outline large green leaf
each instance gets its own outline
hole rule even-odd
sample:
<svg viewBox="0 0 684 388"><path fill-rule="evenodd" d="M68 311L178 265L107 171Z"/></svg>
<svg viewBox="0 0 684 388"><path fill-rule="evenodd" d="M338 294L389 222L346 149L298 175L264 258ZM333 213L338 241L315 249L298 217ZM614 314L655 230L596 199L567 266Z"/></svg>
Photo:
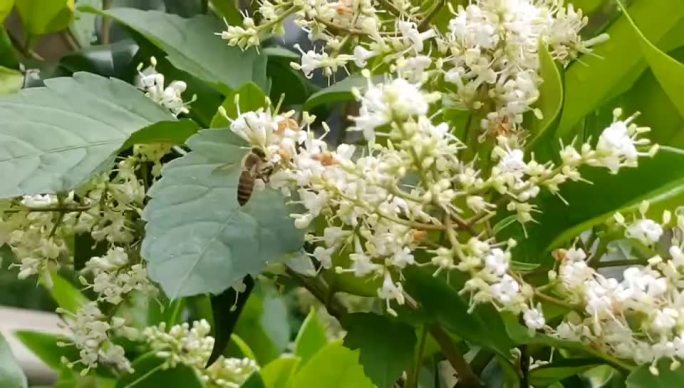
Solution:
<svg viewBox="0 0 684 388"><path fill-rule="evenodd" d="M82 306L89 302L87 297L69 281L57 273L54 272L50 274L52 285L49 289L50 294L60 308L75 314Z"/></svg>
<svg viewBox="0 0 684 388"><path fill-rule="evenodd" d="M422 311L426 314L429 321L438 322L451 333L463 339L475 344L486 347L497 352L504 357L510 357L509 350L514 344L505 331L505 326L500 315L490 306L481 305L469 313L470 307L469 302L459 295L464 279L460 273L450 273L451 284L440 278L435 278L427 271L416 269L404 270L406 278L405 287L408 293L420 303ZM450 308L443 308L446 304ZM415 315L415 312L411 311L411 315Z"/></svg>
<svg viewBox="0 0 684 388"><path fill-rule="evenodd" d="M26 89L17 94L0 97L0 198L31 194L66 191L85 181L95 172L104 167L132 133L155 122L175 119L167 110L156 104L130 85L118 80L103 78L89 73L77 73L71 78L58 78L45 80L46 87Z"/></svg>
<svg viewBox="0 0 684 388"><path fill-rule="evenodd" d="M14 0L4 0L0 5L0 25L3 25L2 24L11 11L14 5Z"/></svg>
<svg viewBox="0 0 684 388"><path fill-rule="evenodd" d="M142 245L142 255L147 260L150 277L159 283L170 298L206 293L219 293L247 275L259 273L267 263L278 259L284 254L298 250L303 243L303 233L295 228L288 209L280 193L269 189L255 191L248 202L242 208L237 201L237 189L242 160L249 148L245 142L227 130L205 130L191 137L188 142L192 152L166 165L162 172L162 179L156 182L149 193L151 199L142 216L147 222L145 239Z"/></svg>
<svg viewBox="0 0 684 388"><path fill-rule="evenodd" d="M62 347L58 346L58 342L63 342L66 340L53 334L31 331L18 331L15 334L25 347L29 349L34 355L52 369L57 370L65 366L60 359L64 357L71 360L75 360L79 358L78 351L75 347Z"/></svg>
<svg viewBox="0 0 684 388"><path fill-rule="evenodd" d="M600 360L595 358L572 358L570 359L561 359L534 369L530 371L530 381L533 386L547 386L553 383L564 379L568 377L580 374L590 369L600 365Z"/></svg>
<svg viewBox="0 0 684 388"><path fill-rule="evenodd" d="M225 29L224 23L211 16L202 15L187 19L175 15L153 10L146 11L129 8L116 8L105 11L97 10L91 7L84 7L84 11L97 13L108 16L138 32L166 53L170 62L179 69L207 82L226 95L230 89L236 89L245 83L252 81L264 89L268 89L268 81L266 77L267 58L253 49L243 51L236 47L229 47L215 34Z"/></svg>
<svg viewBox="0 0 684 388"><path fill-rule="evenodd" d="M635 51L632 27L626 17L620 17L609 29L610 40L597 46L593 54L584 56L565 72L565 102L557 133L565 137L582 118L612 97L627 89L645 67L643 56L639 51ZM681 0L638 0L629 7L629 12L641 28L642 33L652 42L658 42L682 20L684 8Z"/></svg>
<svg viewBox="0 0 684 388"><path fill-rule="evenodd" d="M304 110L310 110L319 105L351 100L353 99L352 90L354 87L362 89L367 86L367 79L358 75L354 75L346 78L345 79L319 91L310 96L304 104Z"/></svg>
<svg viewBox="0 0 684 388"><path fill-rule="evenodd" d="M650 365L648 364L643 365L638 368L629 375L626 381L627 388L665 388L680 387L684 386L684 371L681 367L674 370L675 371L670 370L670 360L664 360L658 363L658 375L653 375L649 370Z"/></svg>
<svg viewBox="0 0 684 388"><path fill-rule="evenodd" d="M260 370L260 374L266 388L287 388L290 380L300 363L300 358L287 355L285 355L272 361Z"/></svg>
<svg viewBox="0 0 684 388"><path fill-rule="evenodd" d="M272 287L267 287L262 283L258 283L244 306L234 331L237 335L247 343L254 354L258 363L264 365L277 358L285 349L290 341L290 330L288 320L287 308L282 297L278 295Z"/></svg>
<svg viewBox="0 0 684 388"><path fill-rule="evenodd" d="M301 358L302 364L305 363L323 347L328 343L328 340L325 328L318 315L315 309L311 309L311 310L302 324L294 343L294 354Z"/></svg>
<svg viewBox="0 0 684 388"><path fill-rule="evenodd" d="M221 114L217 112L212 119L210 126L212 128L224 128L230 125L228 118L234 119L237 118L240 112L248 112L265 106L266 97L261 89L255 84L250 82L244 85L240 88L227 95L221 106L224 108L228 119ZM239 107L235 99L239 94Z"/></svg>
<svg viewBox="0 0 684 388"><path fill-rule="evenodd" d="M35 36L41 35L62 30L68 26L73 15L74 0L15 0L15 4L24 26L30 35Z"/></svg>
<svg viewBox="0 0 684 388"><path fill-rule="evenodd" d="M374 386L372 382L364 375L363 369L358 361L358 351L353 351L343 346L338 342L334 342L329 344L320 351L304 366L296 373L292 380L291 387L324 387L347 388L370 388Z"/></svg>
<svg viewBox="0 0 684 388"><path fill-rule="evenodd" d="M347 316L343 321L343 325L347 333L344 340L345 345L351 349L360 349L360 362L363 366L366 374L378 388L392 387L401 374L411 363L416 340L415 332L411 326L379 315L368 313L358 313Z"/></svg>
<svg viewBox="0 0 684 388"><path fill-rule="evenodd" d="M18 363L15 359L7 342L4 337L0 333L0 386L4 388L23 388L27 387L27 379Z"/></svg>
<svg viewBox="0 0 684 388"><path fill-rule="evenodd" d="M618 3L633 30L634 39L638 41L642 50L644 56L649 65L660 84L678 110L681 116L684 117L684 65L660 50L644 36L627 11L619 0ZM680 5L684 8L684 0Z"/></svg>
<svg viewBox="0 0 684 388"><path fill-rule="evenodd" d="M153 354L149 353L140 357L133 362L132 366L135 372L124 376L118 380L116 388L145 387L172 387L195 388L203 388L205 386L193 368L180 364L174 368L165 369L162 367L164 360L157 357Z"/></svg>
<svg viewBox="0 0 684 388"><path fill-rule="evenodd" d="M633 206L637 206L643 200L648 200L655 204L681 203L681 196L684 191L684 169L674 167L684 165L684 151L663 147L654 158L642 158L638 168L621 170L619 174L613 175L603 169L589 168L582 170L582 176L594 183L576 182L568 183L562 187L560 194L570 205L565 204L560 198L548 195L541 198L537 203L541 212L535 216L537 222L526 224L528 239L524 235L519 226L512 226L504 230L500 238L515 237L519 243L516 249L516 259L520 261L539 262L551 259L550 255L543 255L546 251L570 240L582 232L612 216L615 212Z"/></svg>
<svg viewBox="0 0 684 388"><path fill-rule="evenodd" d="M543 116L542 120L533 120L530 126L531 139L528 143L528 147L532 147L550 128L560 114L563 103L563 86L561 76L557 66L547 48L544 44L540 44L539 52L540 58L541 74L543 81L540 92L540 98L535 107L542 112Z"/></svg>

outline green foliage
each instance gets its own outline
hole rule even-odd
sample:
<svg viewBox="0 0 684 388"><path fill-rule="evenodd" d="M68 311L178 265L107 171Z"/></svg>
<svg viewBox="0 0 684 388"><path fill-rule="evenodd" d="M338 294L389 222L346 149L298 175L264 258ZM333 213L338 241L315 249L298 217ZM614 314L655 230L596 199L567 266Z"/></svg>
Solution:
<svg viewBox="0 0 684 388"><path fill-rule="evenodd" d="M613 175L605 171L592 168L582 172L582 176L594 183L579 182L567 183L559 193L570 205L566 205L559 197L549 195L537 201L542 212L535 217L537 222L526 225L528 238L520 238L525 235L519 226L509 227L502 232L502 238L513 236L519 238L520 243L516 250L517 260L540 263L550 261L551 257L546 252L562 243L570 241L573 237L612 216L615 212L638 206L641 201L648 200L657 207L662 204L681 201L682 185L684 181L684 170L671 167L684 164L684 153L677 149L663 147L654 158L643 158L638 168L621 170L619 174Z"/></svg>
<svg viewBox="0 0 684 388"><path fill-rule="evenodd" d="M226 96L225 100L221 106L225 111L228 117L232 119L237 118L240 112L246 112L257 109L264 106L266 97L260 88L255 84L250 82ZM228 119L221 114L217 112L212 119L210 126L212 128L224 128L229 127L230 123ZM239 96L238 103L240 105L236 104L236 96Z"/></svg>
<svg viewBox="0 0 684 388"><path fill-rule="evenodd" d="M586 55L569 67L565 74L565 101L557 132L564 137L573 137L572 128L586 115L611 98L627 90L644 67L643 55L634 49L633 29L628 20L622 16L607 31L611 39L596 47L592 55ZM655 0L651 1L636 1L627 10L641 28L641 32L652 42L657 42L682 20L681 0Z"/></svg>
<svg viewBox="0 0 684 388"><path fill-rule="evenodd" d="M283 356L270 362L259 371L266 388L288 388L291 378L301 363L301 359L299 357Z"/></svg>
<svg viewBox="0 0 684 388"><path fill-rule="evenodd" d="M358 351L353 351L342 346L340 342L332 342L319 351L316 355L293 376L290 387L325 387L348 388L370 388L374 386L369 379L364 375L363 369L359 363L358 358Z"/></svg>
<svg viewBox="0 0 684 388"><path fill-rule="evenodd" d="M623 7L622 3L618 2L625 16L633 29L634 38L639 41L644 57L652 70L658 81L677 108L681 116L684 117L684 66L676 60L660 50L651 42L642 33L629 15L628 10ZM680 4L684 7L684 1Z"/></svg>
<svg viewBox="0 0 684 388"><path fill-rule="evenodd" d="M120 148L132 133L151 124L175 119L170 113L146 97L132 86L119 80L103 78L89 73L76 73L73 78L59 78L47 80L45 87L26 89L15 95L0 97L0 134L3 138L0 148L0 199L30 194L62 192L72 189L109 165Z"/></svg>
<svg viewBox="0 0 684 388"><path fill-rule="evenodd" d="M66 28L72 20L74 7L74 0L15 0L16 8L29 35L33 36L37 36L62 30Z"/></svg>
<svg viewBox="0 0 684 388"><path fill-rule="evenodd" d="M341 81L334 84L315 93L308 98L304 105L304 110L310 110L315 107L320 105L334 103L354 99L351 90L354 88L364 89L368 81L364 77L357 75L350 76Z"/></svg>
<svg viewBox="0 0 684 388"><path fill-rule="evenodd" d="M14 0L7 0L0 3L0 24L2 24L11 11L14 5Z"/></svg>
<svg viewBox="0 0 684 388"><path fill-rule="evenodd" d="M359 349L360 353L359 361L363 366L365 373L378 388L392 387L403 371L407 369L413 358L413 352L416 341L415 333L412 327L403 323L391 320L387 317L373 314L363 314L359 313L346 316L343 322L345 328L348 332L344 340L345 345L351 349Z"/></svg>
<svg viewBox="0 0 684 388"><path fill-rule="evenodd" d="M296 230L280 194L272 190L255 191L248 202L242 208L237 201L237 189L242 160L248 149L243 140L226 130L204 130L187 141L193 151L165 166L162 177L149 192L151 200L143 215L147 222L145 239L142 248L142 255L148 262L150 277L159 283L169 297L173 298L204 293L218 293L249 274L259 273L268 262L276 261L284 254L298 250L304 241L301 231Z"/></svg>
<svg viewBox="0 0 684 388"><path fill-rule="evenodd" d="M254 354L256 361L261 365L265 365L278 357L286 348L290 340L290 332L287 309L282 298L277 295L272 288L261 286L256 288L243 308L236 326L234 332L249 345L250 349Z"/></svg>
<svg viewBox="0 0 684 388"><path fill-rule="evenodd" d="M0 333L0 385L4 388L27 388L27 379L14 357L8 344L4 337Z"/></svg>
<svg viewBox="0 0 684 388"><path fill-rule="evenodd" d="M495 351L505 357L509 356L509 349L514 345L511 339L506 334L505 327L500 315L491 306L481 306L469 312L470 306L467 300L463 299L458 293L460 286L452 286L439 277L434 277L425 271L417 270L404 271L406 277L405 288L421 305L421 310L429 322L439 323L451 333L463 339ZM458 274L454 273L450 278L455 279ZM448 310L442 307L448 305Z"/></svg>
<svg viewBox="0 0 684 388"><path fill-rule="evenodd" d="M24 78L23 74L19 71L0 66L0 96L14 93L21 89L23 85Z"/></svg>
<svg viewBox="0 0 684 388"><path fill-rule="evenodd" d="M141 387L165 387L204 388L204 385L198 376L192 368L181 364L173 368L163 369L164 360L158 358L153 354L146 354L133 361L132 366L135 371L133 374L126 375L117 381L116 388Z"/></svg>
<svg viewBox="0 0 684 388"><path fill-rule="evenodd" d="M253 49L244 52L234 47L228 47L214 34L225 28L219 20L209 16L202 15L187 19L155 10L145 11L128 8L117 8L106 11L102 11L86 7L84 11L97 13L108 16L136 31L166 53L172 65L206 82L225 94L251 81L267 90L268 82L266 75L267 57L259 54Z"/></svg>
<svg viewBox="0 0 684 388"><path fill-rule="evenodd" d="M178 121L170 121L158 122L133 133L124 146L126 148L136 144L160 144L175 145L184 144L188 138L195 134L200 129L196 122L186 119L182 119Z"/></svg>
<svg viewBox="0 0 684 388"><path fill-rule="evenodd" d="M64 339L53 334L31 331L17 331L16 336L21 342L27 348L44 363L51 368L55 370L65 367L61 361L61 357L65 357L73 359L77 358L78 351L73 347L61 347L57 344Z"/></svg>
<svg viewBox="0 0 684 388"><path fill-rule="evenodd" d="M662 361L657 365L658 373L656 376L649 370L650 365L646 364L641 366L629 375L626 381L626 388L666 388L684 386L684 370L680 368L670 371L669 362Z"/></svg>
<svg viewBox="0 0 684 388"><path fill-rule="evenodd" d="M301 359L301 364L304 364L323 347L328 343L326 332L324 325L319 318L315 309L312 309L309 313L304 321L294 342L294 354Z"/></svg>
<svg viewBox="0 0 684 388"><path fill-rule="evenodd" d="M560 114L563 104L563 86L560 73L556 64L547 48L542 44L539 49L540 55L541 76L543 80L540 92L540 97L537 103L537 107L541 112L544 117L540 120L532 120L530 128L531 138L527 144L527 148L532 148L537 141L544 136L556 121Z"/></svg>
<svg viewBox="0 0 684 388"><path fill-rule="evenodd" d="M48 289L51 295L60 308L72 313L76 313L77 310L89 301L87 297L82 294L72 283L57 273L54 272L49 275L51 279L44 281L49 281L53 285Z"/></svg>

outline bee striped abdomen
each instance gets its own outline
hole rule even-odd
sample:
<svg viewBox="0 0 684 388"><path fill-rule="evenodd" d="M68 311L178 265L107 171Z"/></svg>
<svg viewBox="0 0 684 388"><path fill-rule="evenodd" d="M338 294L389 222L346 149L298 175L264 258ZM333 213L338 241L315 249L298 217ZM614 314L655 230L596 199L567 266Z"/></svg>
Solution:
<svg viewBox="0 0 684 388"><path fill-rule="evenodd" d="M237 200L240 206L244 206L250 198L253 192L255 183L255 178L249 169L244 169L240 175L238 184L237 195Z"/></svg>

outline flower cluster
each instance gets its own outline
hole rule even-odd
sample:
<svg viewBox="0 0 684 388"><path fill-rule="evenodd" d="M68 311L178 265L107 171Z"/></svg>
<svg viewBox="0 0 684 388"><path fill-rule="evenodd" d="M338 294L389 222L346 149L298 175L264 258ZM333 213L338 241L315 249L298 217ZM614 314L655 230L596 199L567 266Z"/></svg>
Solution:
<svg viewBox="0 0 684 388"><path fill-rule="evenodd" d="M172 326L167 332L164 322L156 327L149 327L144 330L143 334L150 346L157 356L165 360L164 368L172 368L180 364L188 366L196 370L204 382L213 386L223 388L238 388L258 367L254 361L247 358L241 359L220 357L211 366L205 367L211 354L214 343L214 338L210 336L211 328L206 320L194 321L191 326L187 323Z"/></svg>
<svg viewBox="0 0 684 388"><path fill-rule="evenodd" d="M80 360L75 361L62 359L70 368L80 363L85 367L81 372L84 376L91 369L95 368L100 364L106 364L116 367L119 371L129 372L133 371L129 361L126 357L123 347L114 343L110 338L115 333L134 340L137 331L131 327L127 327L123 318L116 317L109 319L102 312L94 301L83 305L75 314L61 309L57 310L65 315L67 326L71 331L72 335L68 342L60 342L59 346L75 346L79 351Z"/></svg>
<svg viewBox="0 0 684 388"><path fill-rule="evenodd" d="M91 284L85 277L81 277L82 283L91 287L101 300L114 305L121 303L126 295L134 291L140 292L146 295L153 295L157 292L157 288L151 284L148 278L146 269L140 264L130 264L128 255L124 248L120 247L114 247L109 250L106 255L99 257L92 257L86 264L83 272L92 274L93 279Z"/></svg>
<svg viewBox="0 0 684 388"><path fill-rule="evenodd" d="M434 87L443 91L446 104L457 109L483 112L482 128L490 133L515 132L523 123L523 114L531 110L540 95L540 47L547 48L553 58L566 65L581 53L589 52L591 46L606 40L604 35L585 41L578 34L588 21L572 4L564 6L561 1L529 0L477 0L451 11L454 15L444 32L430 27L430 20L447 2L439 2L427 13L405 1L395 0L375 2L369 0L305 1L274 0L261 2L257 12L262 18L258 25L252 17L244 17L243 26L229 26L220 35L228 44L245 48L258 45L265 37L283 34L283 22L290 17L307 32L311 42L323 42L324 49L301 51L301 62L292 64L309 78L317 68L330 78L341 69L352 65L373 71L378 69L413 83L431 82ZM395 17L390 21L379 18L385 12Z"/></svg>
<svg viewBox="0 0 684 388"><path fill-rule="evenodd" d="M500 137L491 154L494 164L489 173L479 169L476 161L461 160L459 156L465 147L446 122L434 123L428 115L435 96L400 78L377 85L370 82L364 93L356 92L362 104L352 130L362 130L370 145L365 151L344 143L332 151L326 142L307 128L313 119L308 115L300 126L291 118L293 113L277 114L269 109L243 113L232 121L231 130L255 146L261 148L275 168L268 184L295 198L307 211L293 215L296 227L307 228L317 217L325 220L325 228L307 237L316 246L311 255L324 267L351 273L358 277L380 277L383 281L376 294L386 301L388 311L393 312L390 301L403 304L406 299L400 279L402 270L411 265L420 265L416 257L426 258L436 269L436 273L457 269L472 275L463 291L469 293L474 303L492 302L500 308L518 312L529 312L527 318L531 327L538 328L541 314L531 306L532 291L509 272L510 255L508 251L516 242L498 243L490 236L482 236L476 229L478 221L491 216L498 205L486 199L498 196L523 224L533 219L534 201L542 188L556 194L563 182L581 180L578 168L583 165L601 166L616 172L619 168L634 166L637 156L649 154L638 150L649 143L637 137L647 130L634 125L631 118L621 121L616 110L615 122L601 134L596 147L587 142L577 149L573 144L563 147L560 165L536 162L509 138ZM428 235L435 232L443 234L449 243L437 248ZM351 263L341 267L334 258L347 255ZM381 135L384 144L375 141Z"/></svg>
<svg viewBox="0 0 684 388"><path fill-rule="evenodd" d="M638 257L629 261L638 264L625 267L620 280L602 275L590 263L606 259L593 250L587 251L576 247L559 253L560 262L557 272L552 272L552 277L558 284L556 292L577 307L577 311L569 316L551 332L564 339L585 342L619 357L633 360L639 364L651 364L651 372L658 374L656 363L662 359L671 359L671 368L676 369L684 358L684 306L682 302L684 298L684 216L679 209L675 221L669 211L664 212L661 222L646 217L648 203L643 203L640 207L641 216L628 223L623 216L617 213L615 218L624 230L624 238L644 245L651 256L641 261Z"/></svg>
<svg viewBox="0 0 684 388"><path fill-rule="evenodd" d="M146 96L155 102L171 111L176 117L180 114L189 114L188 106L195 98L188 102L183 101L182 94L187 88L187 84L183 81L175 80L171 82L165 88L165 79L164 75L156 71L157 60L151 56L149 68L142 69L142 62L138 67L138 76L136 79L136 86L144 92Z"/></svg>

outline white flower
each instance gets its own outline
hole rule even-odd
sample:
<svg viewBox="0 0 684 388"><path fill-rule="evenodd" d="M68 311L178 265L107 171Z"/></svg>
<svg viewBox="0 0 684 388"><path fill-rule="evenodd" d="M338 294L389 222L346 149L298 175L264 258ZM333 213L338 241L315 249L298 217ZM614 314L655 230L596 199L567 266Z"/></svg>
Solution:
<svg viewBox="0 0 684 388"><path fill-rule="evenodd" d="M419 32L415 23L406 21L397 21L397 26L403 37L407 46L408 46L417 52L423 51L424 45L424 41L431 38L435 36L435 31L431 29L423 32Z"/></svg>
<svg viewBox="0 0 684 388"><path fill-rule="evenodd" d="M538 330L543 329L546 323L543 315L541 311L538 306L538 308L531 308L523 312L523 319L526 326L530 329L534 330Z"/></svg>
<svg viewBox="0 0 684 388"><path fill-rule="evenodd" d="M354 253L349 255L352 262L351 269L353 270L355 277L363 277L367 275L377 271L381 266L372 262L370 257L362 253Z"/></svg>
<svg viewBox="0 0 684 388"><path fill-rule="evenodd" d="M647 245L651 245L658 242L663 233L663 229L661 225L650 219L641 219L629 226L626 231L626 237L635 239Z"/></svg>
<svg viewBox="0 0 684 388"><path fill-rule="evenodd" d="M388 271L384 276L383 284L381 288L377 290L377 294L379 298L385 300L387 304L387 309L390 314L397 315L390 307L390 300L396 300L399 305L403 305L405 302L405 298L402 287L401 283L395 283L392 278Z"/></svg>
<svg viewBox="0 0 684 388"><path fill-rule="evenodd" d="M58 199L56 195L52 194L38 194L36 195L30 195L22 197L21 201L20 201L22 205L30 208L34 208L38 209L41 208L46 208L58 205Z"/></svg>
<svg viewBox="0 0 684 388"><path fill-rule="evenodd" d="M484 260L486 268L494 274L500 277L504 275L508 269L510 256L510 253L506 252L498 248L494 248L488 255L486 255Z"/></svg>
<svg viewBox="0 0 684 388"><path fill-rule="evenodd" d="M332 267L332 255L336 249L332 248L324 248L319 246L314 249L312 255L315 259L319 261L324 268L328 269Z"/></svg>
<svg viewBox="0 0 684 388"><path fill-rule="evenodd" d="M656 310L653 317L651 322L651 326L655 331L662 332L670 330L677 324L677 320L679 316L679 312L672 308L663 308L665 309Z"/></svg>
<svg viewBox="0 0 684 388"><path fill-rule="evenodd" d="M231 123L230 128L233 132L241 137L251 144L260 146L265 148L274 142L274 134L278 127L276 120L272 117L270 113L259 110L244 113L240 115Z"/></svg>
<svg viewBox="0 0 684 388"><path fill-rule="evenodd" d="M520 289L520 286L518 282L508 274L504 274L500 281L491 285L491 292L494 298L501 303L505 305L512 301L519 293Z"/></svg>
<svg viewBox="0 0 684 388"><path fill-rule="evenodd" d="M628 132L628 124L624 121L616 121L603 131L600 136L596 148L600 162L614 173L617 173L623 164L630 166L635 164L638 157L638 152L636 148L636 144Z"/></svg>
<svg viewBox="0 0 684 388"><path fill-rule="evenodd" d="M358 45L354 49L353 53L356 66L361 67L365 67L367 64L367 60L377 55L375 52L366 49L362 46Z"/></svg>

